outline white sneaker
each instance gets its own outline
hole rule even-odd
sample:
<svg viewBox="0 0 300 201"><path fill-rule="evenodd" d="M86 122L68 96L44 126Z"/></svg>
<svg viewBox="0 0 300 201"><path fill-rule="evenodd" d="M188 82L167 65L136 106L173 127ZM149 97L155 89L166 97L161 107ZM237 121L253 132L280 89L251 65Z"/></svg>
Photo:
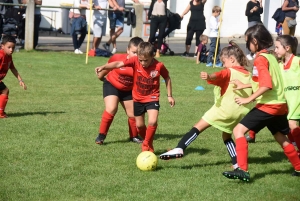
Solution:
<svg viewBox="0 0 300 201"><path fill-rule="evenodd" d="M117 52L117 48L112 48L114 49L110 52L113 54L115 54Z"/></svg>
<svg viewBox="0 0 300 201"><path fill-rule="evenodd" d="M182 158L183 156L183 149L179 148L175 148L165 153L160 155L160 159L167 160L171 159Z"/></svg>
<svg viewBox="0 0 300 201"><path fill-rule="evenodd" d="M77 54L82 54L82 53L79 49L75 49L74 53Z"/></svg>
<svg viewBox="0 0 300 201"><path fill-rule="evenodd" d="M83 54L83 52L79 49L78 48L78 53L81 54Z"/></svg>

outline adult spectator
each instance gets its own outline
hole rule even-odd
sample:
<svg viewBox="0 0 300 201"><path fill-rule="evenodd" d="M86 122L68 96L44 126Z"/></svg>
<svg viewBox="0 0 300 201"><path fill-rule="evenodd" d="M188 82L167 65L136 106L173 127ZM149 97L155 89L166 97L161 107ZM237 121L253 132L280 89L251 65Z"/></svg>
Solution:
<svg viewBox="0 0 300 201"><path fill-rule="evenodd" d="M293 36L295 35L296 23L296 13L298 12L299 8L299 4L298 0L285 0L282 6L282 11L286 12L285 13L285 19L282 25L283 30L283 34L285 35L289 35Z"/></svg>
<svg viewBox="0 0 300 201"><path fill-rule="evenodd" d="M71 33L73 43L74 51L75 54L80 54L84 53L80 50L80 48L86 36L87 30L86 14L86 10L85 9L89 8L88 0L74 0L74 7L77 8L83 8L81 9L71 9L70 11L69 18L71 18L72 25L71 28ZM77 36L80 35L80 37Z"/></svg>
<svg viewBox="0 0 300 201"><path fill-rule="evenodd" d="M148 19L150 19L150 31L149 42L153 44L155 44L154 43L156 39L156 33L158 29L157 45L155 58L160 57L160 50L163 42L163 38L167 24L167 1L169 0L152 0L150 6L148 14Z"/></svg>
<svg viewBox="0 0 300 201"><path fill-rule="evenodd" d="M260 14L261 15L263 13L263 9L262 0L256 1L258 0L250 0L247 4L245 14L247 16L248 22L248 28L253 26L259 23L262 23Z"/></svg>
<svg viewBox="0 0 300 201"><path fill-rule="evenodd" d="M92 48L89 52L89 56L96 56L96 50L101 42L102 38L102 36L104 36L106 32L107 13L107 11L106 10L102 10L107 8L107 0L93 0L94 5L93 20L93 39Z"/></svg>
<svg viewBox="0 0 300 201"><path fill-rule="evenodd" d="M185 43L186 47L186 51L181 55L188 57L191 45L192 40L195 33L196 33L196 43L194 56L198 56L196 54L197 49L196 48L200 43L200 37L206 28L206 25L204 13L204 6L207 0L191 0L186 8L183 12L181 16L182 19L190 10L191 14L187 27L187 34Z"/></svg>

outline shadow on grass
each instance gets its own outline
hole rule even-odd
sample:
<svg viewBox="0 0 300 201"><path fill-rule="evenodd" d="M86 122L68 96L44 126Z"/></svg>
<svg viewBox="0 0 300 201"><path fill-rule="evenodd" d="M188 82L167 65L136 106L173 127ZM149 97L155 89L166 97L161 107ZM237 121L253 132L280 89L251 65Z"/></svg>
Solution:
<svg viewBox="0 0 300 201"><path fill-rule="evenodd" d="M248 161L249 163L264 164L278 162L285 160L287 161L288 160L286 156L284 154L282 150L282 152L276 151L270 151L268 152L269 156L270 157L249 157Z"/></svg>
<svg viewBox="0 0 300 201"><path fill-rule="evenodd" d="M255 181L253 180L258 180L262 178L263 178L268 175L285 174L291 175L293 171L293 169L288 169L284 170L272 170L260 173L254 174L253 178L252 176L251 179L253 183Z"/></svg>
<svg viewBox="0 0 300 201"><path fill-rule="evenodd" d="M132 142L128 139L123 139L123 140L109 141L105 141L103 145L101 145L101 146L105 145L104 146L106 145L118 143L134 143Z"/></svg>
<svg viewBox="0 0 300 201"><path fill-rule="evenodd" d="M13 113L9 113L7 114L9 118L10 117L20 117L24 116L37 115L41 115L45 116L51 114L61 114L66 112L60 111L57 112L23 112Z"/></svg>

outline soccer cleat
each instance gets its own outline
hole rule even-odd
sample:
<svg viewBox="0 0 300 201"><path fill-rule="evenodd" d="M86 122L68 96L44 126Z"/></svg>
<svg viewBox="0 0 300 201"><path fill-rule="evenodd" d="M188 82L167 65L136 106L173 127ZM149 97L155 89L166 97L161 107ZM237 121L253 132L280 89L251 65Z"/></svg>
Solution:
<svg viewBox="0 0 300 201"><path fill-rule="evenodd" d="M245 136L248 143L255 143L255 138L251 138L250 135L247 135Z"/></svg>
<svg viewBox="0 0 300 201"><path fill-rule="evenodd" d="M182 158L184 154L183 153L183 149L179 148L175 148L165 153L160 155L160 159L165 160L173 159L178 158Z"/></svg>
<svg viewBox="0 0 300 201"><path fill-rule="evenodd" d="M138 144L142 143L144 141L138 136L136 137L130 138L130 141Z"/></svg>
<svg viewBox="0 0 300 201"><path fill-rule="evenodd" d="M250 180L250 173L247 171L245 171L239 168L237 168L233 171L227 171L223 172L223 175L228 178L231 179L239 179L243 181L249 182Z"/></svg>
<svg viewBox="0 0 300 201"><path fill-rule="evenodd" d="M105 50L108 51L110 50L110 45L109 45L106 43L102 45Z"/></svg>
<svg viewBox="0 0 300 201"><path fill-rule="evenodd" d="M117 52L117 48L112 48L114 49L110 52L113 54L115 54Z"/></svg>
<svg viewBox="0 0 300 201"><path fill-rule="evenodd" d="M189 53L185 52L180 56L185 57L189 57Z"/></svg>
<svg viewBox="0 0 300 201"><path fill-rule="evenodd" d="M8 117L5 112L1 113L0 114L0 118L7 118Z"/></svg>
<svg viewBox="0 0 300 201"><path fill-rule="evenodd" d="M99 134L95 140L95 143L101 145L103 144L106 137L106 135L100 134Z"/></svg>
<svg viewBox="0 0 300 201"><path fill-rule="evenodd" d="M292 174L292 176L300 176L300 171L296 171L296 169Z"/></svg>
<svg viewBox="0 0 300 201"><path fill-rule="evenodd" d="M206 67L212 67L213 66L212 62L208 63L207 62Z"/></svg>

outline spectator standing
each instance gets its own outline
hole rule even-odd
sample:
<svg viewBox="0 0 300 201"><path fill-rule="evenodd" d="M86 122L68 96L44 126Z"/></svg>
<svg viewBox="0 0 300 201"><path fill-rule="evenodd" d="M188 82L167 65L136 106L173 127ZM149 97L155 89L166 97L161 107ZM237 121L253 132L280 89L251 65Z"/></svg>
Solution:
<svg viewBox="0 0 300 201"><path fill-rule="evenodd" d="M148 19L150 19L150 31L149 42L153 45L156 39L156 33L158 29L157 45L155 57L157 58L160 57L160 52L161 46L163 42L163 38L167 24L167 1L169 0L152 0L150 6L148 14Z"/></svg>
<svg viewBox="0 0 300 201"><path fill-rule="evenodd" d="M86 13L85 9L87 8L89 8L88 0L75 0L74 3L74 7L84 8L86 8L84 9L74 9L70 10L69 18L70 16L72 23L71 30L71 34L73 43L74 51L75 54L80 54L84 53L80 50L80 48L86 36L87 29L86 14ZM78 36L78 35L80 35L79 39Z"/></svg>
<svg viewBox="0 0 300 201"><path fill-rule="evenodd" d="M96 56L96 50L101 42L102 38L102 36L104 36L106 32L107 10L102 10L107 8L107 0L95 0L93 1L94 5L93 20L93 39L92 48L89 52L89 56Z"/></svg>
<svg viewBox="0 0 300 201"><path fill-rule="evenodd" d="M263 13L263 9L262 0L256 1L258 0L250 0L247 4L245 14L247 16L248 22L248 28L253 26L259 23L262 23L260 14L261 15Z"/></svg>
<svg viewBox="0 0 300 201"><path fill-rule="evenodd" d="M187 33L185 45L186 45L186 51L181 55L188 57L192 40L195 33L196 33L196 45L195 52L194 56L196 57L197 46L201 43L199 39L202 34L206 28L206 25L204 13L204 6L207 0L191 0L181 16L182 19L184 15L185 15L190 11L191 11L191 15L187 27Z"/></svg>
<svg viewBox="0 0 300 201"><path fill-rule="evenodd" d="M41 21L41 8L35 6L34 17L34 46L33 46L35 50L38 44L39 33L39 29ZM35 0L35 5L42 5L42 0Z"/></svg>
<svg viewBox="0 0 300 201"><path fill-rule="evenodd" d="M289 35L293 36L295 35L296 23L296 13L298 12L299 8L299 1L297 0L285 0L282 6L282 11L284 11L285 15L285 19L282 25L284 35Z"/></svg>

